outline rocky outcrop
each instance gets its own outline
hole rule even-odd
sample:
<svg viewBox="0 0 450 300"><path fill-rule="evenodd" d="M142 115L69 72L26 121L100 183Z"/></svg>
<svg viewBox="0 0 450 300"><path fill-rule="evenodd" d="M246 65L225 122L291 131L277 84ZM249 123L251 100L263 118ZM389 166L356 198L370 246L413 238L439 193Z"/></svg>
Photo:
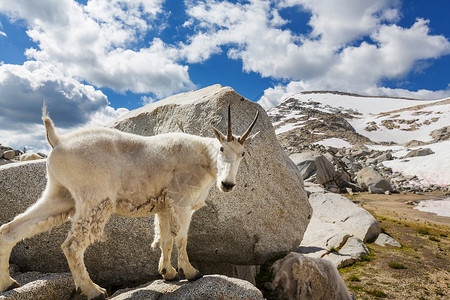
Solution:
<svg viewBox="0 0 450 300"><path fill-rule="evenodd" d="M307 300L311 299L324 300L350 300L352 298L343 280L334 265L328 261L318 258L313 258L302 255L298 253L290 253L290 254L274 263L273 267L274 279L272 284L272 288L277 288L279 299L303 299Z"/></svg>
<svg viewBox="0 0 450 300"><path fill-rule="evenodd" d="M247 273L237 270L236 265L251 265L262 264L268 259L297 249L309 221L312 211L304 190L302 179L294 164L284 153L277 140L270 121L260 106L243 98L230 88L215 86L198 91L174 96L129 113L110 126L122 130L147 135L176 131L181 127L188 133L207 136L214 136L209 127L210 123L223 131L226 126L226 107L231 102L233 130L237 135L244 131L258 109L261 113L253 131L261 131L260 135L248 148L237 178L238 185L232 193L222 194L215 188L211 191L206 205L194 214L189 233L188 253L193 264L206 274L217 273L228 275ZM89 246L85 254L85 262L92 279L104 287L119 284L147 282L158 276L157 272L160 250L152 251L149 246L153 239L153 217L134 219L112 217L105 229L106 240ZM19 163L0 167L0 205L2 209L0 224L5 223L34 203L44 189L46 182L45 160ZM60 246L71 224L67 224L21 242L12 250L11 261L26 269L44 272L68 272L68 267Z"/></svg>

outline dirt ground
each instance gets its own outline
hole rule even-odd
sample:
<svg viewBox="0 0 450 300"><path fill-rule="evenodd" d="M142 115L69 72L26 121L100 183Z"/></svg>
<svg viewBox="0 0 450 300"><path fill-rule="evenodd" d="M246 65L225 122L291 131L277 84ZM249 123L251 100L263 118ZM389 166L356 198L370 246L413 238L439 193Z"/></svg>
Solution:
<svg viewBox="0 0 450 300"><path fill-rule="evenodd" d="M406 204L406 202L428 199L434 199L444 195L440 194L428 194L422 195L410 194L374 195L364 193L348 198L372 213L379 222L383 232L387 233L402 244L402 248L382 247L372 243L366 244L372 253L363 261L339 270L351 292L355 294L357 299L450 299L450 218L437 216L433 214L413 209L413 205Z"/></svg>

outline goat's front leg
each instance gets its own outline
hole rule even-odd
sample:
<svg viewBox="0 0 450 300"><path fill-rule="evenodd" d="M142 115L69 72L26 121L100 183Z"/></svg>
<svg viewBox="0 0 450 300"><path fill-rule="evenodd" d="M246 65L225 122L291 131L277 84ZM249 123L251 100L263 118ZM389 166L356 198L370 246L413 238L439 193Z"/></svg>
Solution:
<svg viewBox="0 0 450 300"><path fill-rule="evenodd" d="M104 228L112 213L112 206L111 201L107 199L102 202L96 207L87 209L81 213L77 213L72 223L72 227L66 240L61 246L66 257L77 289L87 296L89 300L93 299L97 300L106 299L107 293L105 289L97 285L91 280L84 263L84 254L87 247L97 239L103 236Z"/></svg>
<svg viewBox="0 0 450 300"><path fill-rule="evenodd" d="M158 270L165 280L178 280L179 278L178 274L176 270L171 264L171 256L173 248L173 236L176 234L171 230L173 218L170 211L159 212L155 217L155 225L159 227L159 233L160 237L159 238L160 240L161 258L160 258Z"/></svg>
<svg viewBox="0 0 450 300"><path fill-rule="evenodd" d="M193 211L190 207L181 207L177 209L179 219L180 227L178 234L175 238L175 242L177 247L178 253L178 271L180 275L184 274L186 278L190 281L194 281L204 276L196 269L190 263L186 249L187 243L187 236L190 224Z"/></svg>

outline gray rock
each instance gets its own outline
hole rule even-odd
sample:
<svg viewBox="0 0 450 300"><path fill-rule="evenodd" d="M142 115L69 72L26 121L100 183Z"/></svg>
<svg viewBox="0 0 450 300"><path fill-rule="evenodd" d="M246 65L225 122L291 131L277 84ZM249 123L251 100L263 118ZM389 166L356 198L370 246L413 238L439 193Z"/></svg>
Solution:
<svg viewBox="0 0 450 300"><path fill-rule="evenodd" d="M226 106L231 102L233 130L236 134L242 133L254 116L256 110L260 110L260 117L253 130L262 132L249 147L237 178L238 185L232 193L224 195L214 188L207 199L207 205L194 214L189 233L188 251L192 264L205 273L214 273L216 267L227 271L225 275L233 271L232 265L250 265L261 264L268 259L297 249L305 231L312 211L303 187L302 179L296 167L284 153L276 138L272 125L265 112L259 105L243 98L230 88L214 86L198 91L174 96L131 112L110 125L122 130L147 135L179 130L178 123L189 133L213 137L209 127L210 123L223 131L226 127ZM90 245L85 254L85 261L88 271L95 282L105 287L117 284L143 283L156 278L160 251L152 251L149 246L153 239L153 217L133 219L112 217L105 228L106 240ZM1 224L5 223L34 203L44 189L46 182L45 159L0 167L0 179L2 186L0 192ZM10 260L24 269L45 272L68 272L68 266L60 247L71 224L67 224L19 243L13 250ZM229 268L223 268L223 264L229 264Z"/></svg>
<svg viewBox="0 0 450 300"><path fill-rule="evenodd" d="M368 189L368 192L371 194L385 194L385 190L382 188L377 187L374 185L370 185Z"/></svg>
<svg viewBox="0 0 450 300"><path fill-rule="evenodd" d="M3 153L3 157L4 159L8 159L10 160L14 159L15 155L15 151L13 150L8 150Z"/></svg>
<svg viewBox="0 0 450 300"><path fill-rule="evenodd" d="M185 280L178 282L170 282L161 280L157 280L145 285L133 289L121 290L117 292L109 299L114 300L149 300L153 299L164 300L174 300L183 299L190 300L203 299L207 300L224 299L236 300L241 299L247 299L252 300L263 299L262 293L250 283L246 281L234 278L230 278L222 275L210 275L193 282L189 282Z"/></svg>
<svg viewBox="0 0 450 300"><path fill-rule="evenodd" d="M23 286L0 294L0 300L46 300L50 299L67 300L83 299L81 296L76 296L74 292L75 290L75 286L72 277L69 273L58 273L42 274L38 272L31 272L18 275L15 279Z"/></svg>
<svg viewBox="0 0 450 300"><path fill-rule="evenodd" d="M291 253L285 257L275 262L273 266L274 280L273 278L272 287L277 289L279 299L297 299L310 300L314 299L321 300L350 300L352 298L343 280L334 265L328 261L323 259L307 257L298 253Z"/></svg>
<svg viewBox="0 0 450 300"><path fill-rule="evenodd" d="M401 244L394 239L390 236L384 233L380 233L376 240L375 239L374 243L381 246L385 246L387 245L400 248L402 247Z"/></svg>
<svg viewBox="0 0 450 300"><path fill-rule="evenodd" d="M433 130L430 134L432 137L434 141L444 141L450 139L450 126L446 126L439 129Z"/></svg>
<svg viewBox="0 0 450 300"><path fill-rule="evenodd" d="M367 211L352 202L346 198L337 194L328 193L324 194L313 194L308 198L313 208L313 218L317 218L325 225L331 225L335 226L346 235L357 237L365 242L374 241L381 231L378 221ZM315 227L312 220L305 234L302 244L306 246L313 245L319 245L316 238L322 230L320 225L316 223L320 227ZM325 247L332 245L321 244Z"/></svg>
<svg viewBox="0 0 450 300"><path fill-rule="evenodd" d="M383 194L386 190L393 191L393 189L390 183L379 174L374 168L370 167L366 167L362 169L357 173L357 184L366 190L368 190L370 186L374 186L372 187L383 189Z"/></svg>
<svg viewBox="0 0 450 300"><path fill-rule="evenodd" d="M405 155L404 158L417 157L429 155L435 153L429 148L418 148L420 149L416 149L412 150Z"/></svg>
<svg viewBox="0 0 450 300"><path fill-rule="evenodd" d="M290 155L291 160L295 163L302 176L303 179L306 179L310 177L315 174L316 176L316 182L320 184L324 184L333 180L336 179L337 175L333 165L321 154L316 152L309 152L297 153Z"/></svg>
<svg viewBox="0 0 450 300"><path fill-rule="evenodd" d="M336 252L332 252L327 254L322 258L332 262L337 268L341 268L352 264L357 261L361 261L364 256L369 254L369 250L364 244L361 239L353 237L349 237L343 246Z"/></svg>
<svg viewBox="0 0 450 300"><path fill-rule="evenodd" d="M393 158L391 153L389 152L385 152L387 153L384 153L380 155L375 158L376 162L377 163L389 160L393 160L391 159Z"/></svg>
<svg viewBox="0 0 450 300"><path fill-rule="evenodd" d="M12 160L0 158L0 166L12 163L14 162Z"/></svg>

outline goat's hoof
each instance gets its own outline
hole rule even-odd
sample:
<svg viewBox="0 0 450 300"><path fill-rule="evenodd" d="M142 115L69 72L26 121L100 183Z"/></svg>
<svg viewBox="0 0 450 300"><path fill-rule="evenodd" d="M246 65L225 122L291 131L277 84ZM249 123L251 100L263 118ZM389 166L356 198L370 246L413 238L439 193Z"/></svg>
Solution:
<svg viewBox="0 0 450 300"><path fill-rule="evenodd" d="M199 272L198 272L191 278L187 278L189 282L195 281L203 277L203 275Z"/></svg>
<svg viewBox="0 0 450 300"><path fill-rule="evenodd" d="M184 271L183 268L178 268L177 272L178 272L179 275L184 275Z"/></svg>
<svg viewBox="0 0 450 300"><path fill-rule="evenodd" d="M178 281L180 280L180 276L176 273L174 277L172 278L168 278L167 276L165 277L164 278L165 281Z"/></svg>
<svg viewBox="0 0 450 300"><path fill-rule="evenodd" d="M107 297L108 296L103 293L102 293L97 296L89 300L106 300Z"/></svg>

